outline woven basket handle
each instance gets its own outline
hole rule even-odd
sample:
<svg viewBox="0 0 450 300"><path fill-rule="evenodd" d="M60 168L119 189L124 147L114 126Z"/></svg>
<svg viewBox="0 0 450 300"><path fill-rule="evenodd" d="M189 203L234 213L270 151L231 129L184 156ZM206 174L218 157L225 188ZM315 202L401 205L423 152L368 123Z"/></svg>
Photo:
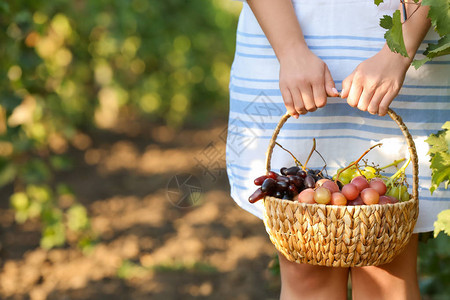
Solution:
<svg viewBox="0 0 450 300"><path fill-rule="evenodd" d="M418 201L418 158L415 145L412 137L408 129L404 123L401 117L395 113L392 109L388 109L388 114L391 118L398 126L402 132L407 142L410 154L412 166L413 178L413 193L412 198ZM277 137L281 129L290 116L287 112L281 119L275 129L271 139L269 143L268 149L266 155L266 169L268 173L271 169L271 160Z"/></svg>

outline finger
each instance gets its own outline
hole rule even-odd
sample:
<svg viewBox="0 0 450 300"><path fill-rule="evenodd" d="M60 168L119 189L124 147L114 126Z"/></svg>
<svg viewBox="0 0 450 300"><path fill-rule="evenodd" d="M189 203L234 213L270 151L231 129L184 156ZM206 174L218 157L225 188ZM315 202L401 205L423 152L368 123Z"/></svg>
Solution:
<svg viewBox="0 0 450 300"><path fill-rule="evenodd" d="M304 104L302 99L301 94L298 88L291 88L290 90L294 107L294 108L298 114L302 114L306 113L306 108L305 110Z"/></svg>
<svg viewBox="0 0 450 300"><path fill-rule="evenodd" d="M367 109L372 98L374 94L375 90L373 89L364 88L363 90L357 106L361 111L367 111Z"/></svg>
<svg viewBox="0 0 450 300"><path fill-rule="evenodd" d="M349 93L347 98L347 102L350 106L355 107L357 107L359 101L361 96L362 91L362 87L357 83L353 81L351 85Z"/></svg>
<svg viewBox="0 0 450 300"><path fill-rule="evenodd" d="M384 91L375 91L375 92L371 99L368 107L367 110L370 114L378 114L379 108L379 106L382 100L385 93Z"/></svg>
<svg viewBox="0 0 450 300"><path fill-rule="evenodd" d="M378 113L381 117L382 116L386 115L390 105L396 96L398 94L395 92L389 92L387 93L386 93L381 101L379 106L378 109Z"/></svg>
<svg viewBox="0 0 450 300"><path fill-rule="evenodd" d="M335 83L327 66L325 69L325 87L327 95L331 97L337 97L339 94L336 88L335 87Z"/></svg>
<svg viewBox="0 0 450 300"><path fill-rule="evenodd" d="M285 88L280 88L280 90L282 94L283 100L284 102L288 113L295 118L298 118L298 114L295 109L294 106L292 99L291 93L290 93L289 89Z"/></svg>
<svg viewBox="0 0 450 300"><path fill-rule="evenodd" d="M306 86L301 86L300 89L301 94L305 108L307 111L312 112L316 110L317 108L314 101L312 89L310 85L304 85Z"/></svg>
<svg viewBox="0 0 450 300"><path fill-rule="evenodd" d="M349 76L344 79L342 83L341 98L343 98L343 99L348 97L352 83L354 75L354 72L349 75Z"/></svg>
<svg viewBox="0 0 450 300"><path fill-rule="evenodd" d="M315 106L318 108L323 107L326 105L327 101L327 94L324 86L322 85L324 84L314 84L312 87L313 94L313 98L315 103Z"/></svg>

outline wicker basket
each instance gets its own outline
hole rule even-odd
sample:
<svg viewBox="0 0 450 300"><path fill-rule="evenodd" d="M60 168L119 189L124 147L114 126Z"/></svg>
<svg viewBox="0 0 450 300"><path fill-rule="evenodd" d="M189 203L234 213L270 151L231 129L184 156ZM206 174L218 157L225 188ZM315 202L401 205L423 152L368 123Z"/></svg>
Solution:
<svg viewBox="0 0 450 300"><path fill-rule="evenodd" d="M335 206L337 205L307 204L265 196L264 201L265 210L264 224L272 242L278 250L290 261L324 266L345 267L356 267L386 264L392 261L408 243L414 228L418 214L418 159L414 143L408 130L400 117L390 109L387 113L398 125L406 139L411 157L413 176L413 190L412 197L409 201L387 205ZM286 114L282 118L276 128L270 141L266 157L266 170L270 171L271 159L276 139L282 127L290 116Z"/></svg>

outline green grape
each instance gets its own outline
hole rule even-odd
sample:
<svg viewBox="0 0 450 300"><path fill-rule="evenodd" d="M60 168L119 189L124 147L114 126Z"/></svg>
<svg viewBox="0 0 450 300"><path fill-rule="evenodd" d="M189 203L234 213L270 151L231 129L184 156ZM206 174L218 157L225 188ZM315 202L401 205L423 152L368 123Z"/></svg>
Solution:
<svg viewBox="0 0 450 300"><path fill-rule="evenodd" d="M365 179L371 179L377 176L375 175L376 171L375 168L368 166L364 168L364 170L362 170L363 175L367 178Z"/></svg>
<svg viewBox="0 0 450 300"><path fill-rule="evenodd" d="M399 187L395 186L393 186L386 194L386 195L394 197L399 200L400 200L401 196L401 192Z"/></svg>
<svg viewBox="0 0 450 300"><path fill-rule="evenodd" d="M360 172L359 171L355 169L354 171L353 169L353 172L351 176L351 180L352 179L356 177L361 176Z"/></svg>
<svg viewBox="0 0 450 300"><path fill-rule="evenodd" d="M399 198L400 202L404 202L409 200L410 198L410 196L407 190L407 187L405 185L401 185L400 188L400 192L399 190L400 196Z"/></svg>
<svg viewBox="0 0 450 300"><path fill-rule="evenodd" d="M409 200L411 197L409 193L407 192L403 193L402 193L400 202L404 202Z"/></svg>
<svg viewBox="0 0 450 300"><path fill-rule="evenodd" d="M351 177L343 176L341 175L339 178L339 179L344 185L350 183L351 179Z"/></svg>

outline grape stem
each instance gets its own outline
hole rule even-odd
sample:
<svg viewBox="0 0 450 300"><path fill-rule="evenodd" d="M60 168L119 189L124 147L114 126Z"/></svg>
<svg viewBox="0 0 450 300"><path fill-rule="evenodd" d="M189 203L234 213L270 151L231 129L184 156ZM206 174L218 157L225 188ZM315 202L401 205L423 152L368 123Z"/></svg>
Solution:
<svg viewBox="0 0 450 300"><path fill-rule="evenodd" d="M379 143L371 147L362 154L358 159L347 166L339 171L337 174L335 181L337 185L337 183L342 172L351 167L352 166L357 166L360 160L374 148L382 145L382 143Z"/></svg>
<svg viewBox="0 0 450 300"><path fill-rule="evenodd" d="M394 184L394 183L400 176L404 176L405 172L405 171L407 167L411 161L411 158L409 158L407 162L405 162L401 168L394 174L390 177L386 183L387 190L388 188Z"/></svg>
<svg viewBox="0 0 450 300"><path fill-rule="evenodd" d="M309 154L305 163L302 167L303 170L306 171L306 167L312 155L316 149L316 141L314 137L313 139L313 146Z"/></svg>
<svg viewBox="0 0 450 300"><path fill-rule="evenodd" d="M401 158L403 159L396 160L390 164L387 165L379 168L377 169L382 170L388 168L392 166L396 166L400 163L406 160L406 158Z"/></svg>
<svg viewBox="0 0 450 300"><path fill-rule="evenodd" d="M304 169L302 164L301 163L293 154L293 153L288 150L281 145L277 142L274 143L279 146L282 149L289 153L293 158L296 164Z"/></svg>
<svg viewBox="0 0 450 300"><path fill-rule="evenodd" d="M324 163L324 165L320 172L317 174L321 174L322 172L322 175L324 170L327 171L326 170L327 164L325 160L321 154L318 150L317 150L314 151L320 156ZM326 171L327 174L328 177L328 174Z"/></svg>

